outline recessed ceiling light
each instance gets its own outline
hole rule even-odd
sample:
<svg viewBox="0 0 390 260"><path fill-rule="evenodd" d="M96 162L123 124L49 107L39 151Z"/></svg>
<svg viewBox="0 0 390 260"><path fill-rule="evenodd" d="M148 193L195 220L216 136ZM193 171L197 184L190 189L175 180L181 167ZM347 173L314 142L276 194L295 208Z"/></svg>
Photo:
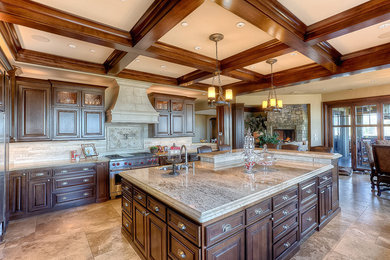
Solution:
<svg viewBox="0 0 390 260"><path fill-rule="evenodd" d="M181 26L185 27L189 25L187 22L183 22L182 21Z"/></svg>
<svg viewBox="0 0 390 260"><path fill-rule="evenodd" d="M92 53L93 53L97 52L93 49L90 49L91 54Z"/></svg>
<svg viewBox="0 0 390 260"><path fill-rule="evenodd" d="M298 54L295 52L293 52L289 54L292 56L296 56Z"/></svg>
<svg viewBox="0 0 390 260"><path fill-rule="evenodd" d="M166 68L166 65L162 65L159 67L163 68Z"/></svg>
<svg viewBox="0 0 390 260"><path fill-rule="evenodd" d="M140 60L138 59L136 59L135 62L140 62Z"/></svg>
<svg viewBox="0 0 390 260"><path fill-rule="evenodd" d="M257 67L253 65L250 66L251 69L255 69Z"/></svg>
<svg viewBox="0 0 390 260"><path fill-rule="evenodd" d="M239 28L241 28L245 26L245 23L243 22L238 22L237 24L236 22L236 27Z"/></svg>
<svg viewBox="0 0 390 260"><path fill-rule="evenodd" d="M72 44L68 44L68 47L72 48L76 48L76 45Z"/></svg>
<svg viewBox="0 0 390 260"><path fill-rule="evenodd" d="M50 42L50 39L47 38L43 36L39 35L32 35L31 38L37 41L44 42Z"/></svg>
<svg viewBox="0 0 390 260"><path fill-rule="evenodd" d="M122 2L126 2L128 0L119 0Z"/></svg>
<svg viewBox="0 0 390 260"><path fill-rule="evenodd" d="M199 46L195 46L194 49L196 50L200 50L202 48Z"/></svg>
<svg viewBox="0 0 390 260"><path fill-rule="evenodd" d="M377 28L381 29L384 29L390 27L390 23L386 23L381 25Z"/></svg>

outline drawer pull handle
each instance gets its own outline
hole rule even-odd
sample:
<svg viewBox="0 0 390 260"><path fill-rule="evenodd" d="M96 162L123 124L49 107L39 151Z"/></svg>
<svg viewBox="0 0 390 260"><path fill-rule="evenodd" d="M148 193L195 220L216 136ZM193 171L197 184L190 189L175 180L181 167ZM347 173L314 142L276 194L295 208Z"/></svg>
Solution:
<svg viewBox="0 0 390 260"><path fill-rule="evenodd" d="M125 206L126 207L130 206L129 205L126 201Z"/></svg>
<svg viewBox="0 0 390 260"><path fill-rule="evenodd" d="M37 177L46 175L43 173L36 173L35 177L36 176Z"/></svg>
<svg viewBox="0 0 390 260"><path fill-rule="evenodd" d="M312 220L311 216L310 218L309 216L306 220L309 222L313 221Z"/></svg>
<svg viewBox="0 0 390 260"><path fill-rule="evenodd" d="M46 180L49 182L50 182L50 179Z"/></svg>
<svg viewBox="0 0 390 260"><path fill-rule="evenodd" d="M222 226L223 232L223 233L230 232L228 231L232 230L232 226L229 224L225 224Z"/></svg>
<svg viewBox="0 0 390 260"><path fill-rule="evenodd" d="M129 225L127 222L125 225L128 229Z"/></svg>
<svg viewBox="0 0 390 260"><path fill-rule="evenodd" d="M124 187L125 190L129 190L129 187L125 186Z"/></svg>
<svg viewBox="0 0 390 260"><path fill-rule="evenodd" d="M86 192L82 194L85 196L88 196L89 194L90 193Z"/></svg>
<svg viewBox="0 0 390 260"><path fill-rule="evenodd" d="M262 208L257 209L255 210L255 214L258 215L262 214L263 212Z"/></svg>
<svg viewBox="0 0 390 260"><path fill-rule="evenodd" d="M62 185L67 185L69 183L67 182L63 182Z"/></svg>
<svg viewBox="0 0 390 260"><path fill-rule="evenodd" d="M179 249L178 250L178 254L182 259L186 258L186 256L185 252Z"/></svg>
<svg viewBox="0 0 390 260"><path fill-rule="evenodd" d="M26 173L21 174L24 176L26 176Z"/></svg>
<svg viewBox="0 0 390 260"><path fill-rule="evenodd" d="M289 196L287 195L285 195L281 198L285 201L289 199Z"/></svg>
<svg viewBox="0 0 390 260"><path fill-rule="evenodd" d="M160 210L158 206L155 206L154 209L155 212L159 212Z"/></svg>
<svg viewBox="0 0 390 260"><path fill-rule="evenodd" d="M138 200L142 200L144 198L140 195L138 195L137 198Z"/></svg>
<svg viewBox="0 0 390 260"><path fill-rule="evenodd" d="M177 224L177 225L179 229L183 231L186 230L186 225L180 222Z"/></svg>
<svg viewBox="0 0 390 260"><path fill-rule="evenodd" d="M149 216L147 215L151 214L145 211L143 213L144 216Z"/></svg>
<svg viewBox="0 0 390 260"><path fill-rule="evenodd" d="M68 171L66 170L62 170L61 173L68 173Z"/></svg>
<svg viewBox="0 0 390 260"><path fill-rule="evenodd" d="M325 176L321 179L326 180L329 178L326 176Z"/></svg>
<svg viewBox="0 0 390 260"><path fill-rule="evenodd" d="M88 182L90 180L88 179L83 179L83 182Z"/></svg>
<svg viewBox="0 0 390 260"><path fill-rule="evenodd" d="M322 194L326 191L324 190L320 192L322 193L320 194Z"/></svg>
<svg viewBox="0 0 390 260"><path fill-rule="evenodd" d="M287 210L283 210L282 213L284 216L287 216L289 212Z"/></svg>
<svg viewBox="0 0 390 260"><path fill-rule="evenodd" d="M68 197L63 197L63 200L66 200L67 198Z"/></svg>
<svg viewBox="0 0 390 260"><path fill-rule="evenodd" d="M309 189L305 192L308 194L309 194L313 191L310 189Z"/></svg>
<svg viewBox="0 0 390 260"><path fill-rule="evenodd" d="M288 242L287 242L283 244L285 248L286 248L290 247L290 243Z"/></svg>
<svg viewBox="0 0 390 260"><path fill-rule="evenodd" d="M88 168L83 168L83 171L88 171L90 169Z"/></svg>
<svg viewBox="0 0 390 260"><path fill-rule="evenodd" d="M286 230L289 228L289 225L283 225L283 229Z"/></svg>

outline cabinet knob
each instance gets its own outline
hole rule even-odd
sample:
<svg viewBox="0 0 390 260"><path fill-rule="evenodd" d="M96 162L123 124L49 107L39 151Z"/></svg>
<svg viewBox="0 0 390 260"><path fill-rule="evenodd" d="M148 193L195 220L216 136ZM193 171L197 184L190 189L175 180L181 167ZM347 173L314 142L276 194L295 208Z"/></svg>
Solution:
<svg viewBox="0 0 390 260"><path fill-rule="evenodd" d="M262 208L259 208L255 210L255 214L258 215L262 214L263 212Z"/></svg>
<svg viewBox="0 0 390 260"><path fill-rule="evenodd" d="M145 211L143 213L144 216L148 216L150 213Z"/></svg>
<svg viewBox="0 0 390 260"><path fill-rule="evenodd" d="M128 186L124 186L124 188L125 190L129 190L129 187Z"/></svg>
<svg viewBox="0 0 390 260"><path fill-rule="evenodd" d="M21 174L24 176L26 176L26 173Z"/></svg>
<svg viewBox="0 0 390 260"><path fill-rule="evenodd" d="M286 230L289 228L289 225L283 225L283 229Z"/></svg>
<svg viewBox="0 0 390 260"><path fill-rule="evenodd" d="M309 216L306 220L309 222L313 221L312 220L311 216L310 218Z"/></svg>
<svg viewBox="0 0 390 260"><path fill-rule="evenodd" d="M287 242L283 244L285 248L291 247L289 246L292 245L288 242Z"/></svg>
<svg viewBox="0 0 390 260"><path fill-rule="evenodd" d="M127 223L124 225L127 227L129 227L129 224Z"/></svg>
<svg viewBox="0 0 390 260"><path fill-rule="evenodd" d="M82 194L85 196L88 196L89 194L90 193L86 192Z"/></svg>
<svg viewBox="0 0 390 260"><path fill-rule="evenodd" d="M138 195L137 198L138 200L142 200L143 197L140 195Z"/></svg>
<svg viewBox="0 0 390 260"><path fill-rule="evenodd" d="M62 182L62 185L67 185L69 183L67 182Z"/></svg>
<svg viewBox="0 0 390 260"><path fill-rule="evenodd" d="M158 206L155 206L154 209L155 212L159 212L159 210L160 210Z"/></svg>
<svg viewBox="0 0 390 260"><path fill-rule="evenodd" d="M186 258L186 255L184 251L180 249L178 249L178 254L182 259Z"/></svg>
<svg viewBox="0 0 390 260"><path fill-rule="evenodd" d="M325 176L324 175L323 180L327 180L328 178L329 177Z"/></svg>
<svg viewBox="0 0 390 260"><path fill-rule="evenodd" d="M83 168L83 171L88 171L90 169L88 168Z"/></svg>
<svg viewBox="0 0 390 260"><path fill-rule="evenodd" d="M310 194L312 191L313 190L310 189L306 190L306 193Z"/></svg>
<svg viewBox="0 0 390 260"><path fill-rule="evenodd" d="M229 232L232 228L233 227L229 224L224 224L222 227L223 232L226 233L224 232Z"/></svg>
<svg viewBox="0 0 390 260"><path fill-rule="evenodd" d="M66 200L67 198L68 197L63 197L63 200Z"/></svg>
<svg viewBox="0 0 390 260"><path fill-rule="evenodd" d="M284 216L287 216L289 212L287 210L283 210L282 213Z"/></svg>
<svg viewBox="0 0 390 260"><path fill-rule="evenodd" d="M126 201L125 205L127 208L129 206L127 202Z"/></svg>
<svg viewBox="0 0 390 260"><path fill-rule="evenodd" d="M320 192L322 193L320 194L322 194L326 191L324 190Z"/></svg>
<svg viewBox="0 0 390 260"><path fill-rule="evenodd" d="M83 179L83 182L88 182L90 180L88 179Z"/></svg>
<svg viewBox="0 0 390 260"><path fill-rule="evenodd" d="M50 179L46 180L49 182L50 182Z"/></svg>
<svg viewBox="0 0 390 260"><path fill-rule="evenodd" d="M186 225L180 222L177 224L177 225L179 229L183 231L186 230Z"/></svg>
<svg viewBox="0 0 390 260"><path fill-rule="evenodd" d="M281 198L285 201L289 199L289 196L287 195L285 195Z"/></svg>

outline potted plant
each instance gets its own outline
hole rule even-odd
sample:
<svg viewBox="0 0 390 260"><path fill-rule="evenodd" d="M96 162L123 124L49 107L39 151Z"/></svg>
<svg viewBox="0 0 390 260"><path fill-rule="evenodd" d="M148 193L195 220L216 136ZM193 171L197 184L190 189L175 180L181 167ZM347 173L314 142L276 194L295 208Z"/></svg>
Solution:
<svg viewBox="0 0 390 260"><path fill-rule="evenodd" d="M280 142L278 133L274 133L273 135L265 133L266 134L262 133L258 138L260 146L261 147L263 147L265 143L270 148L277 148L277 146L279 143Z"/></svg>
<svg viewBox="0 0 390 260"><path fill-rule="evenodd" d="M158 151L158 147L156 146L152 146L151 148L150 146L150 151L152 154L156 154Z"/></svg>

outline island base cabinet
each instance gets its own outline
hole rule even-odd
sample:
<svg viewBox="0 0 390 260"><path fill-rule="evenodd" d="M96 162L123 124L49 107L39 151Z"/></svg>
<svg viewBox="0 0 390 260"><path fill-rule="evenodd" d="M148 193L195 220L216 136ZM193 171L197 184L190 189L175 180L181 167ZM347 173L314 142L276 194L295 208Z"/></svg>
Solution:
<svg viewBox="0 0 390 260"><path fill-rule="evenodd" d="M246 242L247 260L267 260L272 259L272 220L270 216L264 219L253 224L246 229Z"/></svg>
<svg viewBox="0 0 390 260"><path fill-rule="evenodd" d="M200 260L201 256L200 249L195 246L185 238L169 227L168 230L168 256L170 259L177 260L185 259L190 260Z"/></svg>
<svg viewBox="0 0 390 260"><path fill-rule="evenodd" d="M319 188L319 223L320 225L329 217L332 212L332 186L333 185L329 184L323 186Z"/></svg>
<svg viewBox="0 0 390 260"><path fill-rule="evenodd" d="M146 220L147 214L146 209L140 205L136 202L133 202L133 208L134 230L134 242L137 247L141 253L145 256L146 255L147 243L147 229L146 231L147 223L147 218Z"/></svg>
<svg viewBox="0 0 390 260"><path fill-rule="evenodd" d="M245 232L246 231L242 230L235 235L218 243L218 244L207 249L205 254L207 260L224 260L228 259L245 260Z"/></svg>
<svg viewBox="0 0 390 260"><path fill-rule="evenodd" d="M148 259L159 260L167 260L166 243L167 229L166 224L150 213L147 217L147 226L148 244L147 251Z"/></svg>
<svg viewBox="0 0 390 260"><path fill-rule="evenodd" d="M122 228L126 231L126 235L132 240L133 240L133 223L131 219L127 214L122 211Z"/></svg>

